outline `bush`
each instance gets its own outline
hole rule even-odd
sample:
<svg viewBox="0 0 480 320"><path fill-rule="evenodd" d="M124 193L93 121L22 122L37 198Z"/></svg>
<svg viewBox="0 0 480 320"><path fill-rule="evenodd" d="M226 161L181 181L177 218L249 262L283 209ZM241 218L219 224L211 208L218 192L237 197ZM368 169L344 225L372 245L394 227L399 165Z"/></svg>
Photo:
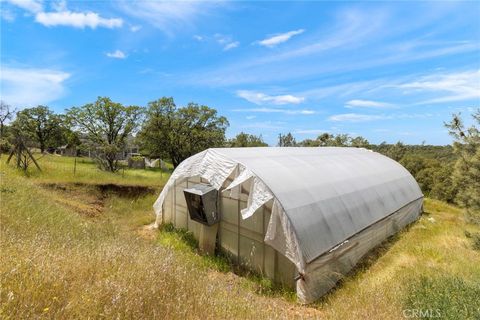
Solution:
<svg viewBox="0 0 480 320"><path fill-rule="evenodd" d="M0 139L0 153L9 153L13 147L11 143L10 143L5 139Z"/></svg>
<svg viewBox="0 0 480 320"><path fill-rule="evenodd" d="M466 282L461 278L454 276L442 276L433 278L431 277L423 276L418 279L412 281L408 287L408 295L405 300L405 305L404 314L408 309L410 313L417 310L418 318L426 318L435 317L445 319L480 319L480 306L478 303L478 297L480 297L480 284L477 282Z"/></svg>

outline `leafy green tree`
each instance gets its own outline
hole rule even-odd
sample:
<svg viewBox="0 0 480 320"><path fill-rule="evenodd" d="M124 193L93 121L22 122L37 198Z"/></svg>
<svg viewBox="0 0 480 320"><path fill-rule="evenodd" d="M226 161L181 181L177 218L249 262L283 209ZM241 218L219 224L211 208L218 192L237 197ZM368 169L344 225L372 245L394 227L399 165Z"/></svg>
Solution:
<svg viewBox="0 0 480 320"><path fill-rule="evenodd" d="M11 126L7 125L7 122L13 119L15 111L12 107L3 101L0 101L0 153L8 153L12 146L9 140L9 134L11 130L9 130Z"/></svg>
<svg viewBox="0 0 480 320"><path fill-rule="evenodd" d="M421 156L416 154L406 154L406 155L401 158L403 159L400 159L400 163L415 177L416 177L418 173L428 167L436 167L436 168L440 167L440 163L437 161L432 159L428 159L432 161L428 162L427 159Z"/></svg>
<svg viewBox="0 0 480 320"><path fill-rule="evenodd" d="M263 147L268 146L268 144L264 142L261 135L260 136L256 136L254 135L241 132L234 138L229 140L227 143L228 148L229 147Z"/></svg>
<svg viewBox="0 0 480 320"><path fill-rule="evenodd" d="M279 134L278 146L281 147L292 147L297 146L297 144L296 140L290 132L289 133L285 135Z"/></svg>
<svg viewBox="0 0 480 320"><path fill-rule="evenodd" d="M9 105L3 101L0 101L0 139L5 138L5 126L7 121L12 120L13 117L15 113L15 110Z"/></svg>
<svg viewBox="0 0 480 320"><path fill-rule="evenodd" d="M435 198L446 202L453 203L456 197L458 191L455 185L452 180L452 167L450 163L449 163L439 168L431 168L434 170L433 179L429 193L429 197ZM421 170L420 174L423 172Z"/></svg>
<svg viewBox="0 0 480 320"><path fill-rule="evenodd" d="M57 115L46 106L39 106L32 108L27 108L17 113L17 117L12 126L18 131L21 132L24 138L28 138L37 143L42 153L49 147L57 147L63 143L64 141L62 132L63 128L62 118L58 115Z"/></svg>
<svg viewBox="0 0 480 320"><path fill-rule="evenodd" d="M460 205L466 208L470 211L474 211L478 212L480 209L480 128L475 127L480 125L480 109L478 109L472 115L474 122L470 127L466 128L460 114L454 114L451 121L445 124L454 139L453 148L454 146L454 153L458 154L458 159L455 164L452 177L452 181L458 189L456 200Z"/></svg>
<svg viewBox="0 0 480 320"><path fill-rule="evenodd" d="M366 138L359 136L358 136L354 138L351 138L349 144L351 145L349 146L360 148L368 148L370 147L370 143L369 142Z"/></svg>
<svg viewBox="0 0 480 320"><path fill-rule="evenodd" d="M171 159L175 168L185 159L199 152L212 147L220 147L225 145L225 131L229 124L226 118L218 115L216 110L207 106L190 103L185 107L178 109L172 97L163 97L163 98L150 102L146 112L146 119L137 137L137 139L142 151L152 157L167 157Z"/></svg>
<svg viewBox="0 0 480 320"><path fill-rule="evenodd" d="M118 170L118 162L117 155L126 146L127 137L135 131L138 126L138 121L142 114L142 109L137 106L123 106L122 104L114 102L109 97L99 97L94 103L90 103L80 107L73 107L67 111L67 118L74 128L87 135L89 144L96 152L96 158L102 169L114 172Z"/></svg>
<svg viewBox="0 0 480 320"><path fill-rule="evenodd" d="M401 142L400 141L395 144L396 145L391 145L385 150L384 154L389 157L396 161L400 161L404 156L406 154L407 150L406 146Z"/></svg>
<svg viewBox="0 0 480 320"><path fill-rule="evenodd" d="M323 147L327 146L342 147L363 147L365 148L370 147L368 140L360 136L353 138L346 134L337 134L337 135L326 133L322 133L324 134L319 135L315 140L307 139L299 143L300 146L311 147Z"/></svg>

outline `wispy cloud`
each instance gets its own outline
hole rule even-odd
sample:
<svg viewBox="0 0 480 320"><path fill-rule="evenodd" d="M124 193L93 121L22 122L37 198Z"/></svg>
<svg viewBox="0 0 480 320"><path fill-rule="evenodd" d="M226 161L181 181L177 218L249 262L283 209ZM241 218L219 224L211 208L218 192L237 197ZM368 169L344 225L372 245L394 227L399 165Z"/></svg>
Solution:
<svg viewBox="0 0 480 320"><path fill-rule="evenodd" d="M15 19L15 14L11 11L3 7L1 7L0 10L0 15L2 20L9 22L13 22Z"/></svg>
<svg viewBox="0 0 480 320"><path fill-rule="evenodd" d="M237 41L233 41L235 42L231 42L225 45L223 49L225 51L231 50L232 49L238 47L240 43Z"/></svg>
<svg viewBox="0 0 480 320"><path fill-rule="evenodd" d="M388 108L392 108L394 105L390 103L376 101L370 100L363 100L355 99L357 100L353 100L347 101L345 106L348 108L376 108L381 109Z"/></svg>
<svg viewBox="0 0 480 320"><path fill-rule="evenodd" d="M218 33L214 35L214 37L215 41L222 46L224 51L227 51L235 48L239 46L240 44L240 42L238 41L234 41L231 36L219 34Z"/></svg>
<svg viewBox="0 0 480 320"><path fill-rule="evenodd" d="M142 26L140 25L133 25L130 27L130 31L135 32L137 32L142 29Z"/></svg>
<svg viewBox="0 0 480 320"><path fill-rule="evenodd" d="M235 109L232 111L236 112L240 112L261 113L276 113L292 115L311 115L316 114L316 111L308 109L294 110L285 109L273 108L267 108L261 107L263 108L257 108L239 109Z"/></svg>
<svg viewBox="0 0 480 320"><path fill-rule="evenodd" d="M394 86L395 87L404 90L405 93L413 94L424 93L443 93L443 95L441 96L429 99L419 102L419 104L425 104L449 102L476 99L480 98L480 70L470 70L468 71L451 73L435 74L422 77L416 81L404 83Z"/></svg>
<svg viewBox="0 0 480 320"><path fill-rule="evenodd" d="M293 104L298 104L302 103L306 98L292 95L268 95L260 92L245 90L240 90L236 92L237 96L242 98L248 101L259 105L262 104L268 103L276 105Z"/></svg>
<svg viewBox="0 0 480 320"><path fill-rule="evenodd" d="M118 18L105 18L101 17L98 13L92 12L80 12L64 11L62 12L41 12L37 13L35 17L35 21L43 25L48 27L57 26L69 26L83 29L87 27L94 29L98 27L113 28L121 27L123 23L123 20Z"/></svg>
<svg viewBox="0 0 480 320"><path fill-rule="evenodd" d="M351 113L347 113L345 114L341 114L333 115L328 118L329 121L340 122L362 122L387 119L389 118L383 115L373 115L363 114Z"/></svg>
<svg viewBox="0 0 480 320"><path fill-rule="evenodd" d="M30 0L6 0L6 2L10 3L31 13L37 13L42 11L43 10L43 6L42 1Z"/></svg>
<svg viewBox="0 0 480 320"><path fill-rule="evenodd" d="M169 36L173 36L174 33L185 28L192 28L199 19L208 17L213 10L224 4L223 1L135 1L123 1L116 2L122 11L132 17L143 20L157 28Z"/></svg>
<svg viewBox="0 0 480 320"><path fill-rule="evenodd" d="M119 59L124 59L128 56L122 51L120 50L116 50L112 52L107 52L106 55L107 57Z"/></svg>
<svg viewBox="0 0 480 320"><path fill-rule="evenodd" d="M381 10L376 10L374 15L376 19L372 19L372 14L356 10L343 10L328 30L319 30L310 34L295 46L290 46L266 53L259 54L221 66L217 66L213 69L197 71L190 75L186 80L193 83L220 86L226 86L244 84L250 84L274 81L290 80L309 75L316 75L325 73L324 69L341 69L352 63L331 64L319 63L319 56L330 54L336 50L342 52L353 47L362 46L378 37L387 17L386 13Z"/></svg>
<svg viewBox="0 0 480 320"><path fill-rule="evenodd" d="M275 122L269 121L265 121L263 122L257 122L244 125L242 125L242 128L263 129L268 129L275 130L284 129L283 122Z"/></svg>
<svg viewBox="0 0 480 320"><path fill-rule="evenodd" d="M258 42L259 45L269 47L273 47L281 43L283 43L287 41L291 38L296 35L302 34L305 30L304 29L300 29L298 30L290 31L285 33L277 34L259 41Z"/></svg>
<svg viewBox="0 0 480 320"><path fill-rule="evenodd" d="M41 104L47 104L60 98L65 92L65 81L70 78L70 74L66 72L47 69L23 68L13 68L2 66L2 71L0 75L2 96L2 100L16 107L20 107L33 106Z"/></svg>
<svg viewBox="0 0 480 320"><path fill-rule="evenodd" d="M409 119L426 118L430 117L435 116L435 114L429 113L415 113L411 114L407 113L382 114L369 114L349 113L344 114L339 114L328 117L327 121L340 122L366 122L380 120L403 119Z"/></svg>

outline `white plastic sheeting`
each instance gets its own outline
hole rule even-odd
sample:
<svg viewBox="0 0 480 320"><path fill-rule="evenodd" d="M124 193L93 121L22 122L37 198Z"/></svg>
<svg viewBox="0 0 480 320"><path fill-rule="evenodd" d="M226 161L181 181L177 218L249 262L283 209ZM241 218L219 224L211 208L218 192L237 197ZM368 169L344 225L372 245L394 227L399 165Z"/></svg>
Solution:
<svg viewBox="0 0 480 320"><path fill-rule="evenodd" d="M311 278L307 281L311 266L321 257L335 251L341 244L410 204L416 202L415 208L420 208L423 196L415 180L405 168L389 158L364 149L327 147L321 148L228 148L208 149L185 160L176 168L154 205L154 209L157 215L156 225L162 222L162 205L169 191L177 183L187 178L197 176L204 178L219 191L225 181L236 172L234 179L223 191L235 194L243 183L249 181L250 190L247 207L241 211L243 219L248 218L259 208L269 200L274 199L271 217L265 237L266 242L293 262L302 278L303 285L297 284L297 290L302 301L309 301L318 295L311 284L316 282ZM418 216L420 209L413 215Z"/></svg>

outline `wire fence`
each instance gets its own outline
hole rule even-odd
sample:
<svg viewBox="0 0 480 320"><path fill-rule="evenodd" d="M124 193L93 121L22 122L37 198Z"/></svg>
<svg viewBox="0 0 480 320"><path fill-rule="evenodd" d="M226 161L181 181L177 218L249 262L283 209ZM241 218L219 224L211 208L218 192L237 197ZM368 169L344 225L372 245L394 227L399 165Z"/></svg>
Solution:
<svg viewBox="0 0 480 320"><path fill-rule="evenodd" d="M94 159L86 157L65 157L61 156L44 158L42 155L38 160L38 161L43 170L49 172L53 171L58 174L62 174L70 176L83 175L88 175L92 176L97 173L100 174L105 172ZM139 175L150 172L153 173L158 173L162 176L168 174L172 171L168 166L166 162L160 159L156 159L159 161L154 162L150 161L148 166L146 162L144 166L136 166L131 164L126 160L119 160L117 164L117 169L115 173L120 176L125 177L132 174Z"/></svg>

